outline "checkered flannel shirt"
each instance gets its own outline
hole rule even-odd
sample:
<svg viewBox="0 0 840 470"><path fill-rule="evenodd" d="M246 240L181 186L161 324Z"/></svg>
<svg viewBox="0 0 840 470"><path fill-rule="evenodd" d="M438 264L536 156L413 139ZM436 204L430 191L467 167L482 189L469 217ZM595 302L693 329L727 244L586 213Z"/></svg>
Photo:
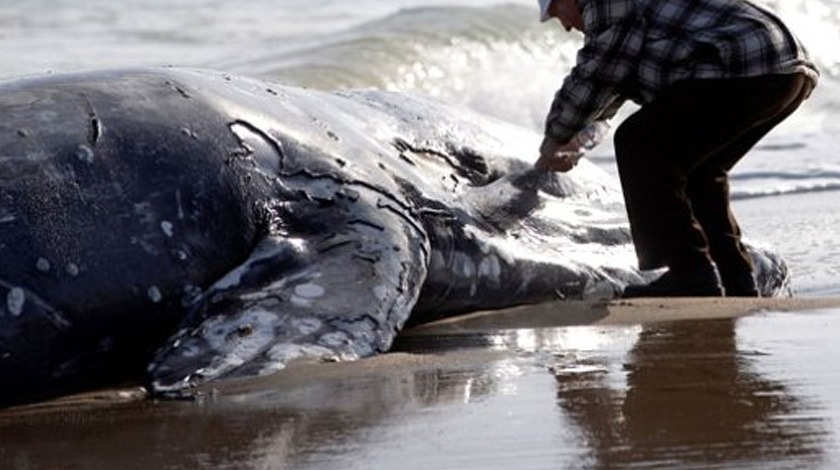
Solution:
<svg viewBox="0 0 840 470"><path fill-rule="evenodd" d="M583 47L578 51L576 63L556 94L546 121L546 135L564 144L591 122L613 117L622 103L629 99L641 104L651 102L658 93L673 83L690 78L728 78L804 72L816 82L818 73L801 44L774 14L745 0L578 0L581 10L585 34Z"/></svg>

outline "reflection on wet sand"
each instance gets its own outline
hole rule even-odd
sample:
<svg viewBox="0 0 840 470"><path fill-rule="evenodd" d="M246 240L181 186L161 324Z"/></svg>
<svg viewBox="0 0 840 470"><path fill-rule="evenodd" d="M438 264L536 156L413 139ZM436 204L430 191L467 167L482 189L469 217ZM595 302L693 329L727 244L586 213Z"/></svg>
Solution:
<svg viewBox="0 0 840 470"><path fill-rule="evenodd" d="M244 381L210 393L198 402L155 402L143 400L114 404L116 397L107 397L108 392L94 400L87 396L52 405L22 408L0 414L0 469L122 469L267 468L326 468L347 459L362 458L373 434L393 421L408 422L425 408L469 402L472 398L496 393L492 367L488 367L488 355L471 353L462 359L454 356L430 361L406 356L396 364L387 359L379 368L376 359L360 364L326 364L310 374L308 366L273 378ZM365 468L360 459L358 468Z"/></svg>
<svg viewBox="0 0 840 470"><path fill-rule="evenodd" d="M617 388L603 383L596 374L557 374L560 407L576 421L590 446L589 462L600 468L614 468L643 463L647 466L704 468L711 466L726 468L745 467L768 468L786 462L783 466L812 467L822 461L825 430L821 421L795 419L804 405L783 384L755 373L752 366L754 352L739 351L733 319L704 322L683 322L646 326L626 359L626 387Z"/></svg>
<svg viewBox="0 0 840 470"><path fill-rule="evenodd" d="M403 351L355 363L302 365L272 377L226 384L194 402L158 402L109 392L48 405L0 411L0 469L317 469L652 468L829 468L838 462L837 429L821 415L838 412L840 404L819 397L839 391L833 377L789 368L803 352L833 344L830 330L813 340L813 328L838 328L834 317L801 316L801 323L777 335L774 326L781 318L769 316L744 323L731 320L691 321L634 326L579 327L523 330L479 337L402 343ZM822 351L802 357L826 358ZM457 349L456 344L472 344L472 349Z"/></svg>

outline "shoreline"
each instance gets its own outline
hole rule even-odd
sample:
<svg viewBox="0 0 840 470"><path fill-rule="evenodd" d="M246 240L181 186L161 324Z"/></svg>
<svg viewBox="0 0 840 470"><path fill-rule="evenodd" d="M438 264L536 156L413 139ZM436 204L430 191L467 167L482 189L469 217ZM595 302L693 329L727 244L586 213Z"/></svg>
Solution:
<svg viewBox="0 0 840 470"><path fill-rule="evenodd" d="M840 297L800 298L724 298L652 298L602 301L558 301L491 311L482 311L419 325L402 332L400 336L409 337L436 335L489 333L501 330L568 327L572 326L627 325L692 320L707 320L739 317L762 312L781 312L810 311L840 308Z"/></svg>
<svg viewBox="0 0 840 470"><path fill-rule="evenodd" d="M352 362L330 363L299 362L271 376L227 381L198 389L203 394L190 401L154 400L137 387L103 390L0 411L0 468L170 469L207 468L389 469L399 463L406 468L567 468L660 466L667 461L669 468L766 468L836 468L840 458L840 381L835 373L840 327L840 297L827 298L709 299L642 299L608 302L558 302L469 315L409 329L403 334L407 348Z"/></svg>

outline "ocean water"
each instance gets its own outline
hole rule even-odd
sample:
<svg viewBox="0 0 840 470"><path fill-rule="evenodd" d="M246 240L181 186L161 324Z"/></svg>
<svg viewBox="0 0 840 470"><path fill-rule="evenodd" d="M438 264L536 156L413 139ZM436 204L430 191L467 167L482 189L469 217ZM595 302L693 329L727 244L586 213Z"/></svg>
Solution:
<svg viewBox="0 0 840 470"><path fill-rule="evenodd" d="M420 93L486 113L539 132L552 95L571 65L582 38L562 30L557 23L539 24L534 0L359 0L354 2L299 0L0 0L0 80L49 73L138 65L166 65L208 68L264 78L284 84L321 89L374 88ZM821 84L801 110L767 137L733 172L733 198L748 238L773 245L787 258L793 273L793 291L802 295L840 295L840 160L840 47L840 0L768 0L762 2L788 22L811 52L822 73ZM607 142L588 157L614 175L612 146ZM613 128L634 109L628 105L614 122Z"/></svg>

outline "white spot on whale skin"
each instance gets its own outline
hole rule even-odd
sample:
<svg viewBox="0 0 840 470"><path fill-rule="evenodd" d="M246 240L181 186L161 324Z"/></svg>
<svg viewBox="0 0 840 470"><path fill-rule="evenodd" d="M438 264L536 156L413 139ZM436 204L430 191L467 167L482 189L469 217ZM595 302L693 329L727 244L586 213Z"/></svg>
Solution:
<svg viewBox="0 0 840 470"><path fill-rule="evenodd" d="M315 318L304 318L302 319L296 319L292 321L292 326L298 329L299 332L304 335L309 335L317 331L322 327L323 323L319 320Z"/></svg>
<svg viewBox="0 0 840 470"><path fill-rule="evenodd" d="M476 271L476 266L472 259L464 253L458 252L453 257L453 264L452 268L455 275L462 278L474 278Z"/></svg>
<svg viewBox="0 0 840 470"><path fill-rule="evenodd" d="M311 299L309 299L297 296L293 294L290 298L290 302L294 305L298 307L311 307L312 303Z"/></svg>
<svg viewBox="0 0 840 470"><path fill-rule="evenodd" d="M147 292L149 299L154 303L159 303L163 300L163 296L161 292L157 286L151 286Z"/></svg>
<svg viewBox="0 0 840 470"><path fill-rule="evenodd" d="M186 347L180 348L180 353L182 357L193 358L198 357L201 352L200 348L195 345L187 345Z"/></svg>
<svg viewBox="0 0 840 470"><path fill-rule="evenodd" d="M160 225L163 232L168 238L172 238L174 234L174 227L172 223L168 221L163 221Z"/></svg>
<svg viewBox="0 0 840 470"><path fill-rule="evenodd" d="M65 268L66 273L70 276L73 277L77 277L80 273L80 269L76 264L72 263L68 263Z"/></svg>
<svg viewBox="0 0 840 470"><path fill-rule="evenodd" d="M87 144L82 144L77 147L76 154L76 158L83 162L91 164L95 161L95 154L93 150Z"/></svg>
<svg viewBox="0 0 840 470"><path fill-rule="evenodd" d="M344 332L340 332L329 333L324 335L320 338L319 343L332 348L339 348L348 344L349 342L349 338Z"/></svg>
<svg viewBox="0 0 840 470"><path fill-rule="evenodd" d="M39 271L43 273L48 273L51 269L51 263L46 259L42 257L36 261L36 268Z"/></svg>
<svg viewBox="0 0 840 470"><path fill-rule="evenodd" d="M7 308L10 314L14 316L20 316L23 312L24 307L26 298L24 290L16 287L10 290L7 295Z"/></svg>
<svg viewBox="0 0 840 470"><path fill-rule="evenodd" d="M384 301L386 300L388 296L389 288L383 285L379 285L375 287L374 286L373 291L374 295L377 300Z"/></svg>
<svg viewBox="0 0 840 470"><path fill-rule="evenodd" d="M188 260L189 256L185 251L181 250L175 250L171 252L172 256L178 261L180 262L184 262Z"/></svg>
<svg viewBox="0 0 840 470"><path fill-rule="evenodd" d="M182 127L181 130L182 135L189 137L193 139L197 139L198 137L197 133L187 127Z"/></svg>
<svg viewBox="0 0 840 470"><path fill-rule="evenodd" d="M497 284L501 283L501 264L499 258L491 255L482 260L479 266L479 273L480 277L486 279L490 282Z"/></svg>
<svg viewBox="0 0 840 470"><path fill-rule="evenodd" d="M183 220L185 216L185 212L183 207L182 196L180 190L176 190L175 194L176 200L176 204L178 209L177 213L178 212L177 216L178 220Z"/></svg>
<svg viewBox="0 0 840 470"><path fill-rule="evenodd" d="M306 299L310 299L322 297L325 293L325 289L321 286L313 283L309 283L305 284L302 284L295 287L295 295L302 298Z"/></svg>

